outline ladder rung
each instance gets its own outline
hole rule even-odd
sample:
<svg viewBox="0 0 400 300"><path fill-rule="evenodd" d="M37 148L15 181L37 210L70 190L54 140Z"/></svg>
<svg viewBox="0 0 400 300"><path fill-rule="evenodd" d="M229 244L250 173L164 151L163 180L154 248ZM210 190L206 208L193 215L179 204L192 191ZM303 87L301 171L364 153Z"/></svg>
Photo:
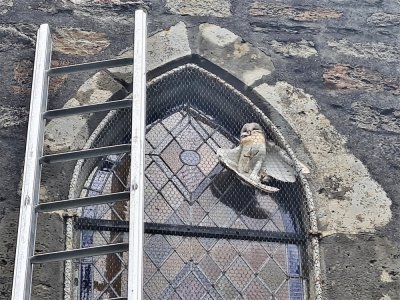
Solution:
<svg viewBox="0 0 400 300"><path fill-rule="evenodd" d="M124 153L129 152L131 148L131 144L125 144L121 145L111 146L84 150L74 151L63 153L48 155L42 156L39 162L48 164L52 163L56 163L74 160L90 158L108 155Z"/></svg>
<svg viewBox="0 0 400 300"><path fill-rule="evenodd" d="M79 106L77 107L65 108L46 111L43 115L43 118L49 120L56 118L64 117L77 114L89 113L112 110L115 109L128 108L132 106L132 99L123 99L125 100L120 100L90 105Z"/></svg>
<svg viewBox="0 0 400 300"><path fill-rule="evenodd" d="M61 67L51 68L46 73L51 76L54 75L60 75L70 73L74 73L88 71L101 69L108 68L124 66L133 64L133 58L119 58L115 59L85 63Z"/></svg>
<svg viewBox="0 0 400 300"><path fill-rule="evenodd" d="M36 206L36 212L47 212L65 209L80 207L91 205L97 205L112 202L127 200L129 200L130 196L130 191L125 191L121 192L103 195L88 197L79 198L52 202L46 203L42 203Z"/></svg>
<svg viewBox="0 0 400 300"><path fill-rule="evenodd" d="M104 255L108 254L128 251L129 245L128 243L119 243L115 244L93 247L62 251L52 252L44 254L35 255L31 257L30 261L32 264L36 264L52 262L61 261L72 259L87 257Z"/></svg>

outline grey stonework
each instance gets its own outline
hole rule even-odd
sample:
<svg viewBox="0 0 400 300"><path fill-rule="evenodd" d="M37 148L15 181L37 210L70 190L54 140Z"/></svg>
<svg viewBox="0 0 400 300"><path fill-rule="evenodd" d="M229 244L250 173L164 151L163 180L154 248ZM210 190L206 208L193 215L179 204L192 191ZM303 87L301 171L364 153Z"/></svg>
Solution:
<svg viewBox="0 0 400 300"><path fill-rule="evenodd" d="M313 169L309 179L316 203L316 211L321 237L320 243L323 295L324 299L400 299L400 293L400 217L400 183L400 151L399 56L398 47L400 2L392 0L345 1L339 0L302 1L286 0L277 5L275 1L247 0L220 1L223 9L218 9L219 1L205 1L210 7L197 6L195 1L187 1L185 7L179 6L180 1L152 1L149 20L150 69L156 68L164 63L193 53L204 57L249 85L280 115L274 120L300 159ZM0 107L0 162L3 172L0 188L0 299L10 299L19 204L19 188L24 156L35 36L39 23L49 23L56 38L53 58L55 65L111 58L132 46L133 9L129 1L80 1L76 0L32 1L13 0L0 5L0 40L2 89ZM126 69L120 68L102 72L59 77L51 82L49 108L105 101L112 97L122 97L128 94L130 76ZM53 238L48 245L38 245L39 249L56 250L63 246L62 215L48 215L48 225L39 234ZM37 299L59 298L56 289L62 285L62 275L43 272L35 287ZM60 182L49 182L41 192L44 197L66 197L73 165L65 165L62 169L51 172L65 172L65 190L59 190ZM58 134L63 139L65 127L56 122L48 125L47 143L49 147L75 149L75 140L54 143ZM75 132L83 139L89 136L94 127L90 119L75 120Z"/></svg>

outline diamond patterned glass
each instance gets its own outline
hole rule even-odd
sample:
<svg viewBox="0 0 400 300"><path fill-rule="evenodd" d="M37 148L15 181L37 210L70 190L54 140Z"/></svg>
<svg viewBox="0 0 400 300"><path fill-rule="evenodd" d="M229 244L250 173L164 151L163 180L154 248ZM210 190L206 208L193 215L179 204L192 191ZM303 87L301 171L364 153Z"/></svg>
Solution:
<svg viewBox="0 0 400 300"><path fill-rule="evenodd" d="M265 117L252 102L230 87L198 68L187 66L176 70L159 80L153 80L148 89L145 177L145 222L160 229L157 233L150 231L145 235L144 258L144 299L281 299L304 300L304 282L307 278L306 268L301 265L306 255L303 234L307 228L306 215L302 207L305 197L300 183L283 183L271 178L268 183L280 189L278 193L265 193L240 180L236 175L218 161L217 149L232 149L240 145L240 130L244 123L258 122L266 132L266 137L278 143L277 139ZM82 259L80 266L80 285L86 296L78 299L106 299L126 296L127 266L127 252L98 258ZM129 186L129 157L115 155L109 157L91 171L85 186L86 195L91 196L126 190ZM129 202L119 206L114 203L84 208L80 217L111 221L129 222ZM117 232L112 230L81 230L81 247L127 241L127 231Z"/></svg>

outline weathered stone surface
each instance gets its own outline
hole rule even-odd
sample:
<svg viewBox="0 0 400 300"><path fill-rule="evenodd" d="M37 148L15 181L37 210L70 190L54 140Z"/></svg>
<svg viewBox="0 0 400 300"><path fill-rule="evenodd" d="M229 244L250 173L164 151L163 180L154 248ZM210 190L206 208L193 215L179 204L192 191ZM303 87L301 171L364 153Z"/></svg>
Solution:
<svg viewBox="0 0 400 300"><path fill-rule="evenodd" d="M125 88L111 76L106 71L102 71L97 73L86 81L77 91L76 100L80 103L77 105L93 104L102 103L108 101L112 96L120 94L124 94Z"/></svg>
<svg viewBox="0 0 400 300"><path fill-rule="evenodd" d="M256 89L288 122L301 139L315 166L311 174L315 191L314 195L319 208L317 213L321 228L327 235L336 232L350 233L373 232L378 227L384 226L390 221L391 215L390 205L391 201L378 183L372 179L366 167L345 148L346 139L337 132L330 122L320 111L315 99L309 95L285 82L279 82L273 86L265 84L260 85Z"/></svg>
<svg viewBox="0 0 400 300"><path fill-rule="evenodd" d="M256 21L249 23L255 33L256 32L270 34L276 33L293 34L318 34L322 28L316 27L305 26L300 24L278 23L275 21L262 21Z"/></svg>
<svg viewBox="0 0 400 300"><path fill-rule="evenodd" d="M166 6L170 11L174 13L183 15L200 16L205 16L226 17L231 15L231 5L229 0L216 1L214 0L204 0L200 1L196 0L166 0Z"/></svg>
<svg viewBox="0 0 400 300"><path fill-rule="evenodd" d="M332 65L324 71L323 77L328 86L328 87L336 89L358 90L373 91L383 91L390 92L397 95L400 87L398 79L387 76L367 69L359 66L352 66L341 64Z"/></svg>
<svg viewBox="0 0 400 300"><path fill-rule="evenodd" d="M391 299L399 299L400 281L399 271L400 265L400 252L398 247L395 242L389 239L368 234L347 236L343 234L321 239L321 256L326 265L325 270L325 275L323 276L325 291L324 298L327 299Z"/></svg>
<svg viewBox="0 0 400 300"><path fill-rule="evenodd" d="M304 59L275 55L271 57L276 69L271 75L264 78L272 85L277 81L285 81L307 90L309 94L315 95L322 111L342 134L348 138L347 145L354 155L364 162L370 172L379 182L393 201L391 208L393 216L388 224L371 235L357 234L342 238L331 236L322 239L322 262L328 275L323 282L323 299L400 299L398 282L399 254L391 249L400 249L399 219L400 134L376 126L378 131L361 129L349 120L355 112L351 105L355 100L360 104L365 102L372 107L365 109L365 113L381 119L385 113L380 110L387 109L391 118L396 115L390 110L399 108L393 93L392 83L397 86L398 78L398 60L373 59L344 54L336 48L327 46L327 41L347 41L366 45L370 43L383 43L396 46L399 28L396 18L400 8L400 0L381 0L257 1L268 4L282 3L299 11L287 16L250 16L248 9L253 1L232 1L231 18L180 16L165 8L166 0L149 0L153 5L149 13L149 33L160 32L183 20L187 23L188 33L181 35L195 46L201 39L196 30L198 23L211 22L244 38L247 44L272 51L271 40L297 42L302 39L314 42L319 55ZM41 22L48 22L54 30L58 26L64 28L73 27L88 31L105 32L111 44L96 59L111 57L132 44L133 7L118 0L65 0L53 1L31 0L27 6L27 1L16 1L6 14L0 14L0 64L2 85L1 104L5 108L23 107L26 111L29 106L29 77L24 76L14 79L14 64L22 61L33 62L36 29ZM2 152L0 166L4 173L0 190L0 299L10 299L19 205L20 201L17 192L23 166L26 131L26 122L0 131L0 148ZM329 176L316 185L322 195L320 199L348 202L349 186L341 176ZM56 100L57 107L74 96L81 82L86 80L86 74L73 74L51 101ZM63 199L67 195L71 169L60 169L60 181L47 186L46 193L50 199ZM340 81L343 85L343 90L332 84L330 90L322 84L321 74L332 67L332 63L352 66L344 78L330 78L332 82ZM305 11L316 11L322 9L344 12L341 18L321 18L316 21L295 21L295 16ZM56 281L47 284L61 287L58 292L43 293L39 299L61 299L62 284L56 275L49 273L48 278L54 277ZM278 117L274 121L293 144L301 144L301 137L293 134ZM94 58L68 55L69 64L85 61L90 61ZM127 70L120 70L112 74L116 79L126 75L125 83L131 76ZM327 217L336 222L339 214L332 214L323 207L322 216L326 211ZM331 146L335 148L335 135L331 134L328 127L326 137L332 141ZM66 58L63 53L54 52L54 59ZM24 74L32 74L32 68L26 63ZM376 74L378 69L382 76L372 77L360 73ZM346 89L346 85L355 83L361 87ZM215 55L210 52L209 56L225 56L222 51ZM305 158L305 162L314 168L319 168ZM378 207L375 216L379 220L381 211ZM298 150L302 159L307 155ZM249 56L243 55L250 65ZM11 1L3 0L0 6ZM315 185L310 177L310 185Z"/></svg>
<svg viewBox="0 0 400 300"><path fill-rule="evenodd" d="M30 92L30 88L32 81L32 76L33 62L30 60L21 60L21 61L14 63L13 70L13 75L14 83L16 83L11 86L13 93L18 94L26 94Z"/></svg>
<svg viewBox="0 0 400 300"><path fill-rule="evenodd" d="M33 274L32 293L32 300L49 299L63 299L62 289L63 285L64 273L63 262L57 262L53 263L46 263L35 266ZM37 253L45 253L55 251L59 251L65 247L64 234L64 221L62 217L55 213L48 213L39 216L37 227L37 236L36 249Z"/></svg>
<svg viewBox="0 0 400 300"><path fill-rule="evenodd" d="M397 47L380 42L376 43L356 43L343 39L338 41L328 41L328 45L338 52L343 54L360 58L373 58L385 60L390 61L396 61L400 55L400 51Z"/></svg>
<svg viewBox="0 0 400 300"><path fill-rule="evenodd" d="M0 4L0 15L7 13L13 5L13 0L2 0Z"/></svg>
<svg viewBox="0 0 400 300"><path fill-rule="evenodd" d="M24 95L30 94L31 90L32 79L33 69L33 61L29 60L22 60L13 64L13 79L14 83L11 87L11 89L14 94L19 94ZM49 90L53 92L57 91L61 88L68 76L69 75L63 75L59 76L55 76L50 78L49 85ZM52 67L57 67L65 65L65 62L56 60L52 60Z"/></svg>
<svg viewBox="0 0 400 300"><path fill-rule="evenodd" d="M85 56L86 55L91 55L99 53L105 49L110 45L110 41L108 39L106 34L102 33L86 31L74 28L58 28L55 33L54 38L54 51L60 52L65 54Z"/></svg>
<svg viewBox="0 0 400 300"><path fill-rule="evenodd" d="M118 80L120 80L130 85L133 81L132 66L128 65L128 66L117 67L108 69L108 70L112 76ZM130 49L122 51L118 57L120 58L133 57L133 49Z"/></svg>
<svg viewBox="0 0 400 300"><path fill-rule="evenodd" d="M367 20L367 23L372 25L381 27L396 26L400 24L400 14L392 14L381 12L380 12L372 14Z"/></svg>
<svg viewBox="0 0 400 300"><path fill-rule="evenodd" d="M245 84L250 85L264 76L269 75L274 69L271 58L258 49L254 47L250 44L244 41L238 36L226 29L212 24L205 23L200 25L199 28L201 36L200 45L200 54L224 69L241 79Z"/></svg>
<svg viewBox="0 0 400 300"><path fill-rule="evenodd" d="M271 45L275 52L281 54L285 57L294 57L309 58L307 57L318 55L317 51L314 46L314 43L310 41L302 40L299 42L284 42L272 41Z"/></svg>
<svg viewBox="0 0 400 300"><path fill-rule="evenodd" d="M375 107L376 106L367 105L361 102L356 102L352 104L352 115L351 120L360 128L376 132L396 133L399 134L400 132L400 111L392 108L386 109Z"/></svg>
<svg viewBox="0 0 400 300"><path fill-rule="evenodd" d="M0 24L0 52L6 51L17 50L30 47L34 47L35 43L34 36L36 30L33 26L29 25L22 24L12 25L4 25ZM30 35L26 34L26 31L30 31Z"/></svg>
<svg viewBox="0 0 400 300"><path fill-rule="evenodd" d="M90 118L86 115L74 115L65 118L53 119L46 125L45 132L45 146L47 151L51 153L56 152L62 152L82 149L90 135L90 131L88 122ZM69 100L63 107L73 107L91 104L103 103L115 97L123 97L126 93L125 88L111 77L108 73L102 71L97 73L83 84L78 90L76 97Z"/></svg>
<svg viewBox="0 0 400 300"><path fill-rule="evenodd" d="M62 88L66 81L69 76L70 75L65 74L65 75L54 76L50 77L49 84L49 91L52 92L56 92L60 90ZM60 67L71 64L70 62L63 60L52 59L52 62L51 66L55 68L56 67Z"/></svg>
<svg viewBox="0 0 400 300"><path fill-rule="evenodd" d="M399 139L389 140L388 137L384 137L381 142L379 142L377 146L380 148L381 152L381 157L385 158L385 159L389 164L397 169L400 169L400 137Z"/></svg>
<svg viewBox="0 0 400 300"><path fill-rule="evenodd" d="M179 23L173 26L168 29L155 34L148 39L148 46L147 67L149 71L156 68L167 62L172 61L178 58L186 56L191 54L187 32L186 26L183 22L179 22Z"/></svg>
<svg viewBox="0 0 400 300"><path fill-rule="evenodd" d="M85 19L85 22L89 21L95 22L101 26L105 24L111 25L114 29L109 32L115 34L115 25L129 26L132 29L134 20L133 16L137 1L121 0L106 0L108 1L100 0L63 0L63 6L62 10L70 11L75 16L82 19ZM57 8L52 7L48 8L44 8L44 10L52 12L59 9Z"/></svg>
<svg viewBox="0 0 400 300"><path fill-rule="evenodd" d="M27 122L28 116L28 112L23 108L16 108L4 106L0 106L0 129L6 128L14 126L17 126L26 122Z"/></svg>
<svg viewBox="0 0 400 300"><path fill-rule="evenodd" d="M79 5L85 5L89 6L94 5L113 5L132 4L136 2L137 1L125 0L106 0L108 1L100 0L67 0L74 4Z"/></svg>
<svg viewBox="0 0 400 300"><path fill-rule="evenodd" d="M76 115L65 118L53 119L46 125L45 132L44 143L47 151L51 153L64 152L76 150L81 149L84 145L89 136L89 129L87 123L87 119L81 115ZM74 98L68 101L65 107L74 106L79 106L79 102Z"/></svg>
<svg viewBox="0 0 400 300"><path fill-rule="evenodd" d="M275 17L286 18L297 21L307 21L305 22L321 21L329 19L337 19L341 17L343 13L339 11L330 9L316 8L311 10L297 7L289 6L281 4L277 4L267 3L259 1L255 1L250 5L249 10L250 15L255 16Z"/></svg>

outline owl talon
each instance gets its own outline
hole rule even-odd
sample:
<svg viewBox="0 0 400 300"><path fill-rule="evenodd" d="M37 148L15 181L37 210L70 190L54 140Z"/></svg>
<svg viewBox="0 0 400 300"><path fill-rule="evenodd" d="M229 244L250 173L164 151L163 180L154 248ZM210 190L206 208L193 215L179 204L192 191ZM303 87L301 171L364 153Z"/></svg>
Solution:
<svg viewBox="0 0 400 300"><path fill-rule="evenodd" d="M263 173L261 174L260 175L260 182L265 183L266 183L270 182L271 178L268 174L264 173Z"/></svg>

